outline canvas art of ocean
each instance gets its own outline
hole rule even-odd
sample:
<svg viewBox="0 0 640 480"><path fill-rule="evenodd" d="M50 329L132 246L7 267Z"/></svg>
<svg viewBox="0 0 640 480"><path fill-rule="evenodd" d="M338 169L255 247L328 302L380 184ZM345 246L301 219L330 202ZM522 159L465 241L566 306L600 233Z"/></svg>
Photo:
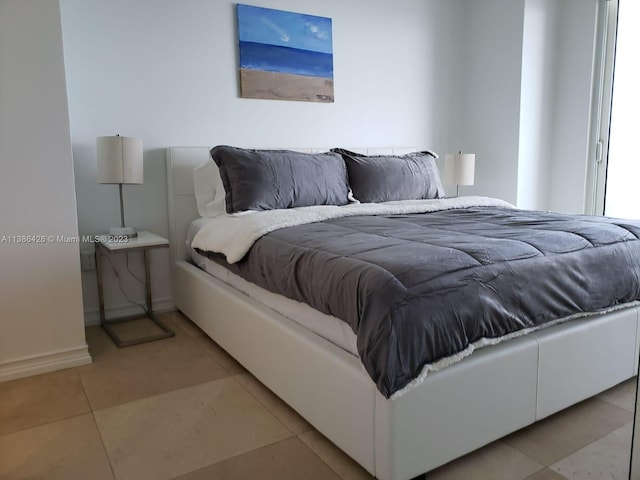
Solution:
<svg viewBox="0 0 640 480"><path fill-rule="evenodd" d="M332 23L329 18L239 4L237 8L241 96L245 98L254 98L322 102L329 103L334 101L333 80Z"/></svg>

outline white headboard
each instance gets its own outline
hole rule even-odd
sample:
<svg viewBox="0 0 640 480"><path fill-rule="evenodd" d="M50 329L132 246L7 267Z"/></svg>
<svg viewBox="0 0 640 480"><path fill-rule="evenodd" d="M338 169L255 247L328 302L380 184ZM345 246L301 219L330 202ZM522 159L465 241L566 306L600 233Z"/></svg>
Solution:
<svg viewBox="0 0 640 480"><path fill-rule="evenodd" d="M206 162L210 157L209 151L211 147L169 147L166 152L167 166L168 200L169 228L169 234L172 269L175 262L188 259L188 255L185 242L189 226L193 220L199 217L197 210L193 182L193 168ZM370 155L401 155L414 151L414 148L402 147L390 147L386 148L349 148L350 150ZM286 148L288 149L306 153L325 152L331 148Z"/></svg>

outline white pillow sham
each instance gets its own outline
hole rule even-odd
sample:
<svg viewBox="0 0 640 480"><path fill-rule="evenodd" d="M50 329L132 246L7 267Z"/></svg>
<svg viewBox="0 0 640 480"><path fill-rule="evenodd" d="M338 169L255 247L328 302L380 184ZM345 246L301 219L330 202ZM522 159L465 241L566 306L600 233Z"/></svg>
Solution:
<svg viewBox="0 0 640 480"><path fill-rule="evenodd" d="M211 159L193 169L194 191L196 199L198 212L201 217L210 218L225 213L225 192L217 165Z"/></svg>

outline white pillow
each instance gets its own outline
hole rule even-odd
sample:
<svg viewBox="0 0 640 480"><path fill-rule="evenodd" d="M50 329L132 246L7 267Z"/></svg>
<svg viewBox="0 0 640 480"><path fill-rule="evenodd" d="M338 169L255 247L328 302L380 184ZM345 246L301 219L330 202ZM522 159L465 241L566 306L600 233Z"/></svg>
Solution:
<svg viewBox="0 0 640 480"><path fill-rule="evenodd" d="M207 213L206 217L215 217L226 213L225 194L225 189L218 171L218 182L216 188L215 196L213 201L207 203L206 207Z"/></svg>
<svg viewBox="0 0 640 480"><path fill-rule="evenodd" d="M194 189L198 211L201 217L213 217L224 213L225 209L225 192L217 165L211 159L205 163L196 167L193 169Z"/></svg>

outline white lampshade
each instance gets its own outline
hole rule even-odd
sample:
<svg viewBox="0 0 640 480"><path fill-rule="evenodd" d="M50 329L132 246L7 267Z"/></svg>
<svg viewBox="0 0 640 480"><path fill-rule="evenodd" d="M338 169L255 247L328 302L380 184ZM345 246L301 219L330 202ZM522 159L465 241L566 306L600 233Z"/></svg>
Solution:
<svg viewBox="0 0 640 480"><path fill-rule="evenodd" d="M447 154L445 157L445 168L444 181L446 184L459 185L474 185L475 169L475 154L466 154L458 153L456 154Z"/></svg>
<svg viewBox="0 0 640 480"><path fill-rule="evenodd" d="M98 177L99 183L116 184L143 184L143 150L142 139L130 137L116 136L105 136L96 138Z"/></svg>

